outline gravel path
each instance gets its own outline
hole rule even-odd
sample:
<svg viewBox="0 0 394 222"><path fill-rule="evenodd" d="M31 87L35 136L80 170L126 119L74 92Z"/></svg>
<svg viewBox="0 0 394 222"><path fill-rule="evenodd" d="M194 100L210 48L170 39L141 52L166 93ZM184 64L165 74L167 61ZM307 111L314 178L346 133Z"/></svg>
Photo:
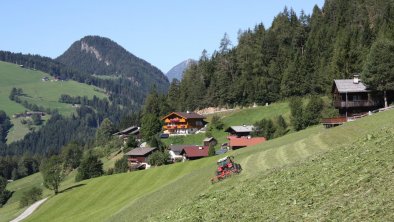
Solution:
<svg viewBox="0 0 394 222"><path fill-rule="evenodd" d="M21 221L27 217L31 214L43 203L48 199L48 198L49 197L45 198L34 203L29 207L21 214L16 218L9 222L17 222Z"/></svg>

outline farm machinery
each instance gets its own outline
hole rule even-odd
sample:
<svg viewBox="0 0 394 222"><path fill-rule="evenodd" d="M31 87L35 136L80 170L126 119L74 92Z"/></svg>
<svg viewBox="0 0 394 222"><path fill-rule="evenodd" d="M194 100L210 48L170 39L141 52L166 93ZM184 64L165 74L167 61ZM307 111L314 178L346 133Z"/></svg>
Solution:
<svg viewBox="0 0 394 222"><path fill-rule="evenodd" d="M216 174L215 177L212 178L211 181L212 184L222 180L230 176L235 173L235 174L239 174L242 170L242 169L241 165L234 162L234 157L232 156L227 156L218 160L217 163L218 166L216 171L215 174Z"/></svg>

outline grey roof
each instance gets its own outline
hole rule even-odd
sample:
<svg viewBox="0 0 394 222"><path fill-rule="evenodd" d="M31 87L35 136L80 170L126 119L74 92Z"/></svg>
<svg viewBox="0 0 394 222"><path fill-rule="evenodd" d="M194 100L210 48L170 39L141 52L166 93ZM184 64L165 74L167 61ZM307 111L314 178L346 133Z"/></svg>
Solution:
<svg viewBox="0 0 394 222"><path fill-rule="evenodd" d="M131 156L144 156L156 150L158 148L152 147L154 148L136 148L131 150L124 155Z"/></svg>
<svg viewBox="0 0 394 222"><path fill-rule="evenodd" d="M214 137L208 137L210 138L206 138L202 141L204 142L208 142L211 141L215 139Z"/></svg>
<svg viewBox="0 0 394 222"><path fill-rule="evenodd" d="M354 92L368 92L371 90L367 90L367 87L360 81L359 83L355 83L354 84L353 79L341 79L339 80L334 80L334 82L337 88L339 93Z"/></svg>
<svg viewBox="0 0 394 222"><path fill-rule="evenodd" d="M231 129L232 129L236 132L253 132L253 128L255 128L251 125L245 125L241 126L230 126L226 131L226 132L230 130Z"/></svg>
<svg viewBox="0 0 394 222"><path fill-rule="evenodd" d="M182 152L184 148L190 146L194 146L192 145L183 145L175 144L171 144L169 147L169 149L173 151L176 155L178 155Z"/></svg>
<svg viewBox="0 0 394 222"><path fill-rule="evenodd" d="M119 132L112 134L115 135L130 134L135 135L139 133L140 127L134 126L132 126Z"/></svg>

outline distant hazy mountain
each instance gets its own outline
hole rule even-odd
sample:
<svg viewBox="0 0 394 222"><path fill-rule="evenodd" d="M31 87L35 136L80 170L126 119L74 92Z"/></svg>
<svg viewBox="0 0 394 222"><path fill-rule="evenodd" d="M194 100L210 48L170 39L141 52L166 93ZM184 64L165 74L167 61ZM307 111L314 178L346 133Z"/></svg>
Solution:
<svg viewBox="0 0 394 222"><path fill-rule="evenodd" d="M173 78L180 80L182 79L183 73L190 65L196 63L196 61L192 59L188 59L184 61L175 66L170 70L166 73L166 75L169 81L172 81Z"/></svg>
<svg viewBox="0 0 394 222"><path fill-rule="evenodd" d="M83 72L97 75L114 76L120 76L132 80L135 89L147 92L155 84L160 91L168 90L169 82L165 75L160 70L144 60L137 57L126 50L115 42L107 38L96 36L87 36L73 43L68 50L61 55L56 60L72 68L79 70Z"/></svg>

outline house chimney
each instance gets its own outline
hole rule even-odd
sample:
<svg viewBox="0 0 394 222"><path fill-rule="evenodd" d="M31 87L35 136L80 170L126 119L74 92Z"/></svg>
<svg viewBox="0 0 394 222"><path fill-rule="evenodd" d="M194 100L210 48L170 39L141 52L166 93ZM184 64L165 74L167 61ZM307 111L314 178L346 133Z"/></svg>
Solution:
<svg viewBox="0 0 394 222"><path fill-rule="evenodd" d="M357 74L353 75L353 82L354 84L358 84L360 81L359 76L360 75Z"/></svg>

